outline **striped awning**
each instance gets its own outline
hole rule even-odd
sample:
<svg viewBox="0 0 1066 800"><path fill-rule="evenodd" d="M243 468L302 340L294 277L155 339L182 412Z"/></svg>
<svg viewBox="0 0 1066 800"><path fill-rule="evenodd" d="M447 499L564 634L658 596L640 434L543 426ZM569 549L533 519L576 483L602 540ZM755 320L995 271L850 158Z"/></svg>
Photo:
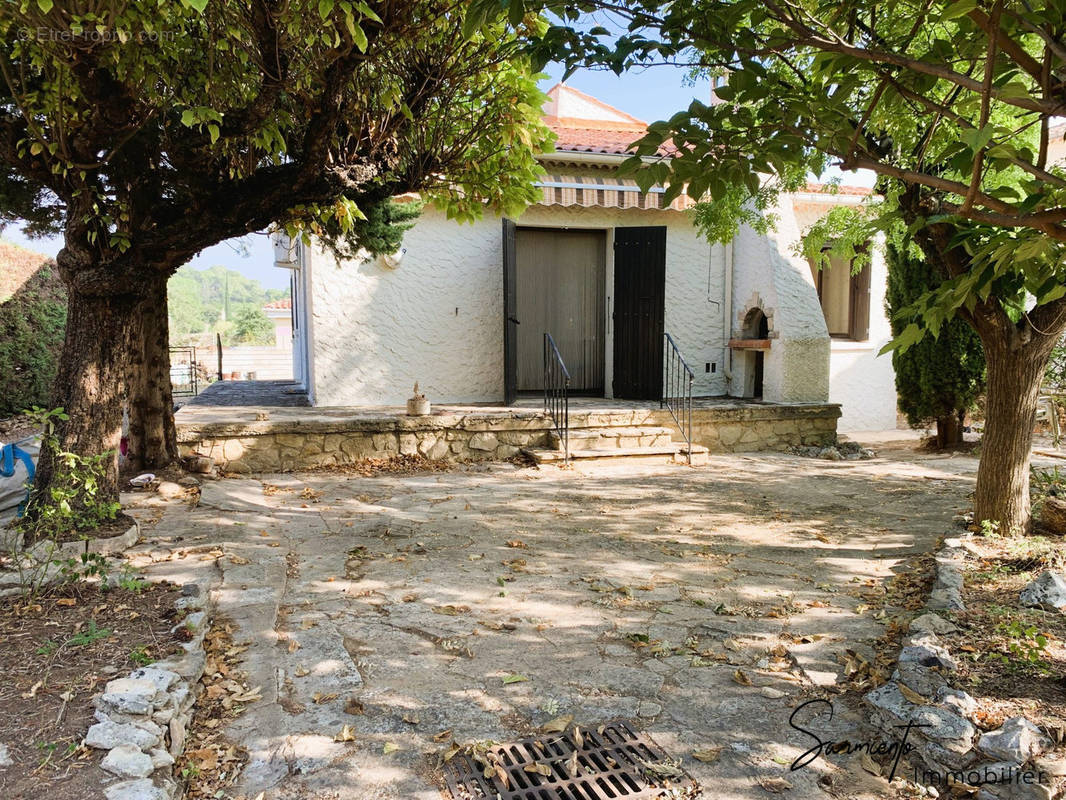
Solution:
<svg viewBox="0 0 1066 800"><path fill-rule="evenodd" d="M662 203L665 190L661 187L653 187L647 192L642 192L634 180L622 178L591 175L548 175L536 184L542 194L539 205L550 205L586 207L654 209L661 210L666 209L682 211L691 207L696 203L684 193L675 199L667 206Z"/></svg>

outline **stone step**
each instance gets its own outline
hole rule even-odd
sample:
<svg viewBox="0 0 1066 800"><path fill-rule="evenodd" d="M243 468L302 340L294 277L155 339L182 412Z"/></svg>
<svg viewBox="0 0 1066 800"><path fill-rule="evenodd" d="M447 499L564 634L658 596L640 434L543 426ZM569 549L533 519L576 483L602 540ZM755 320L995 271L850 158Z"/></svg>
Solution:
<svg viewBox="0 0 1066 800"><path fill-rule="evenodd" d="M672 431L666 427L644 426L640 427L594 428L572 428L569 433L570 451L591 449L626 448L667 445L672 441ZM549 444L556 449L561 448L561 438L554 431L549 434Z"/></svg>
<svg viewBox="0 0 1066 800"><path fill-rule="evenodd" d="M592 463L607 461L623 460L627 463L648 463L655 464L672 463L688 464L686 447L683 443L671 442L672 443L638 447L610 447L604 448L572 449L570 453L570 462ZM559 449L535 448L524 448L523 452L530 457L538 464L564 464L564 453ZM692 466L706 465L709 461L709 450L701 445L692 445Z"/></svg>

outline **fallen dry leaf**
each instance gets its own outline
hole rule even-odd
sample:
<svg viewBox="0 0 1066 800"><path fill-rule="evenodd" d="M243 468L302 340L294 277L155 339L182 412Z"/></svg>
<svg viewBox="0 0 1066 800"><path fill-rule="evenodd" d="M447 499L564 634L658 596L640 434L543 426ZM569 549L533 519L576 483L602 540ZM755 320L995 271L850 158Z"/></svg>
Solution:
<svg viewBox="0 0 1066 800"><path fill-rule="evenodd" d="M470 607L465 605L445 605L441 606L436 606L431 610L435 613L450 616L455 616L467 613L470 611Z"/></svg>
<svg viewBox="0 0 1066 800"><path fill-rule="evenodd" d="M246 691L239 691L232 694L230 699L235 702L242 703L254 702L262 698L260 687L256 687Z"/></svg>
<svg viewBox="0 0 1066 800"><path fill-rule="evenodd" d="M334 741L339 742L348 742L355 741L355 735L352 729L349 725L345 724L339 732L334 737Z"/></svg>
<svg viewBox="0 0 1066 800"><path fill-rule="evenodd" d="M862 752L860 760L860 764L863 770L873 775L878 776L882 775L882 769L866 752Z"/></svg>
<svg viewBox="0 0 1066 800"><path fill-rule="evenodd" d="M768 778L761 777L757 779L763 789L771 793L782 793L791 789L792 785L787 780L778 777Z"/></svg>
<svg viewBox="0 0 1066 800"><path fill-rule="evenodd" d="M574 718L572 714L568 714L556 718L550 721L541 727L542 732L547 733L561 733L570 725Z"/></svg>
<svg viewBox="0 0 1066 800"><path fill-rule="evenodd" d="M191 761L195 763L197 767L203 771L210 771L216 769L218 762L218 752L213 748L210 747L186 752L186 757Z"/></svg>
<svg viewBox="0 0 1066 800"><path fill-rule="evenodd" d="M899 682L897 684L900 692L907 701L917 705L927 705L930 701L920 694L911 689L903 683Z"/></svg>
<svg viewBox="0 0 1066 800"><path fill-rule="evenodd" d="M698 750L692 751L692 757L699 761L706 763L711 763L717 760L724 748L721 745L716 747L708 747Z"/></svg>
<svg viewBox="0 0 1066 800"><path fill-rule="evenodd" d="M733 674L732 679L735 683L746 686L752 686L752 681L742 670L738 669Z"/></svg>

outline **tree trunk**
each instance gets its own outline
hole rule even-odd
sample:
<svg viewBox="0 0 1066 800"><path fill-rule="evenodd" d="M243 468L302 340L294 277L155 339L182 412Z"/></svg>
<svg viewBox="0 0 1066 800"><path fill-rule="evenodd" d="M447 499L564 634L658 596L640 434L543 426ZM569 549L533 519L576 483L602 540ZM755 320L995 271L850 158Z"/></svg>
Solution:
<svg viewBox="0 0 1066 800"><path fill-rule="evenodd" d="M962 416L958 413L951 413L936 419L936 440L938 449L959 445L963 442L963 433Z"/></svg>
<svg viewBox="0 0 1066 800"><path fill-rule="evenodd" d="M148 293L136 308L129 372L129 386L128 403L129 424L127 457L130 468L137 471L162 468L178 458L170 368L166 279L159 279L152 284Z"/></svg>
<svg viewBox="0 0 1066 800"><path fill-rule="evenodd" d="M1031 520L1029 488L1030 455L1037 412L1039 390L1051 347L1034 341L1012 349L1007 334L1001 330L990 332L986 330L983 334L987 366L986 419L974 500L974 521L979 524L987 520L998 524L999 533L1029 533Z"/></svg>
<svg viewBox="0 0 1066 800"><path fill-rule="evenodd" d="M95 296L78 293L68 283L68 311L65 339L51 400L53 408L62 407L70 419L58 424L56 431L60 452L70 452L86 457L112 452L93 502L114 502L118 501L118 453L121 435L122 411L126 386L136 298L130 295ZM31 521L37 517L40 508L50 503L49 489L58 469L54 455L45 448L42 452L27 516Z"/></svg>

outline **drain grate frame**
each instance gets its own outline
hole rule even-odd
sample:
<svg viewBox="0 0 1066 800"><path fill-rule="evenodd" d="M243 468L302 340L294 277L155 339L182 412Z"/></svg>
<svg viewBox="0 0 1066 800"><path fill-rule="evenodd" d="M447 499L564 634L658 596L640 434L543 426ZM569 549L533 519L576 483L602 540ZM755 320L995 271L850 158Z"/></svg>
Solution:
<svg viewBox="0 0 1066 800"><path fill-rule="evenodd" d="M661 797L672 788L675 796L694 797L699 787L684 769L677 778L649 780L645 775L642 762L655 764L669 760L667 754L646 735L637 731L626 719L616 719L598 726L581 729L582 748L575 741L572 728L563 733L543 735L487 748L486 754L502 767L510 780L507 786L497 777L486 778L480 765L465 753L458 754L442 767L445 783L452 800L648 800ZM525 771L524 767L535 763L549 765L551 775ZM579 768L577 776L571 776L568 767L576 750Z"/></svg>

